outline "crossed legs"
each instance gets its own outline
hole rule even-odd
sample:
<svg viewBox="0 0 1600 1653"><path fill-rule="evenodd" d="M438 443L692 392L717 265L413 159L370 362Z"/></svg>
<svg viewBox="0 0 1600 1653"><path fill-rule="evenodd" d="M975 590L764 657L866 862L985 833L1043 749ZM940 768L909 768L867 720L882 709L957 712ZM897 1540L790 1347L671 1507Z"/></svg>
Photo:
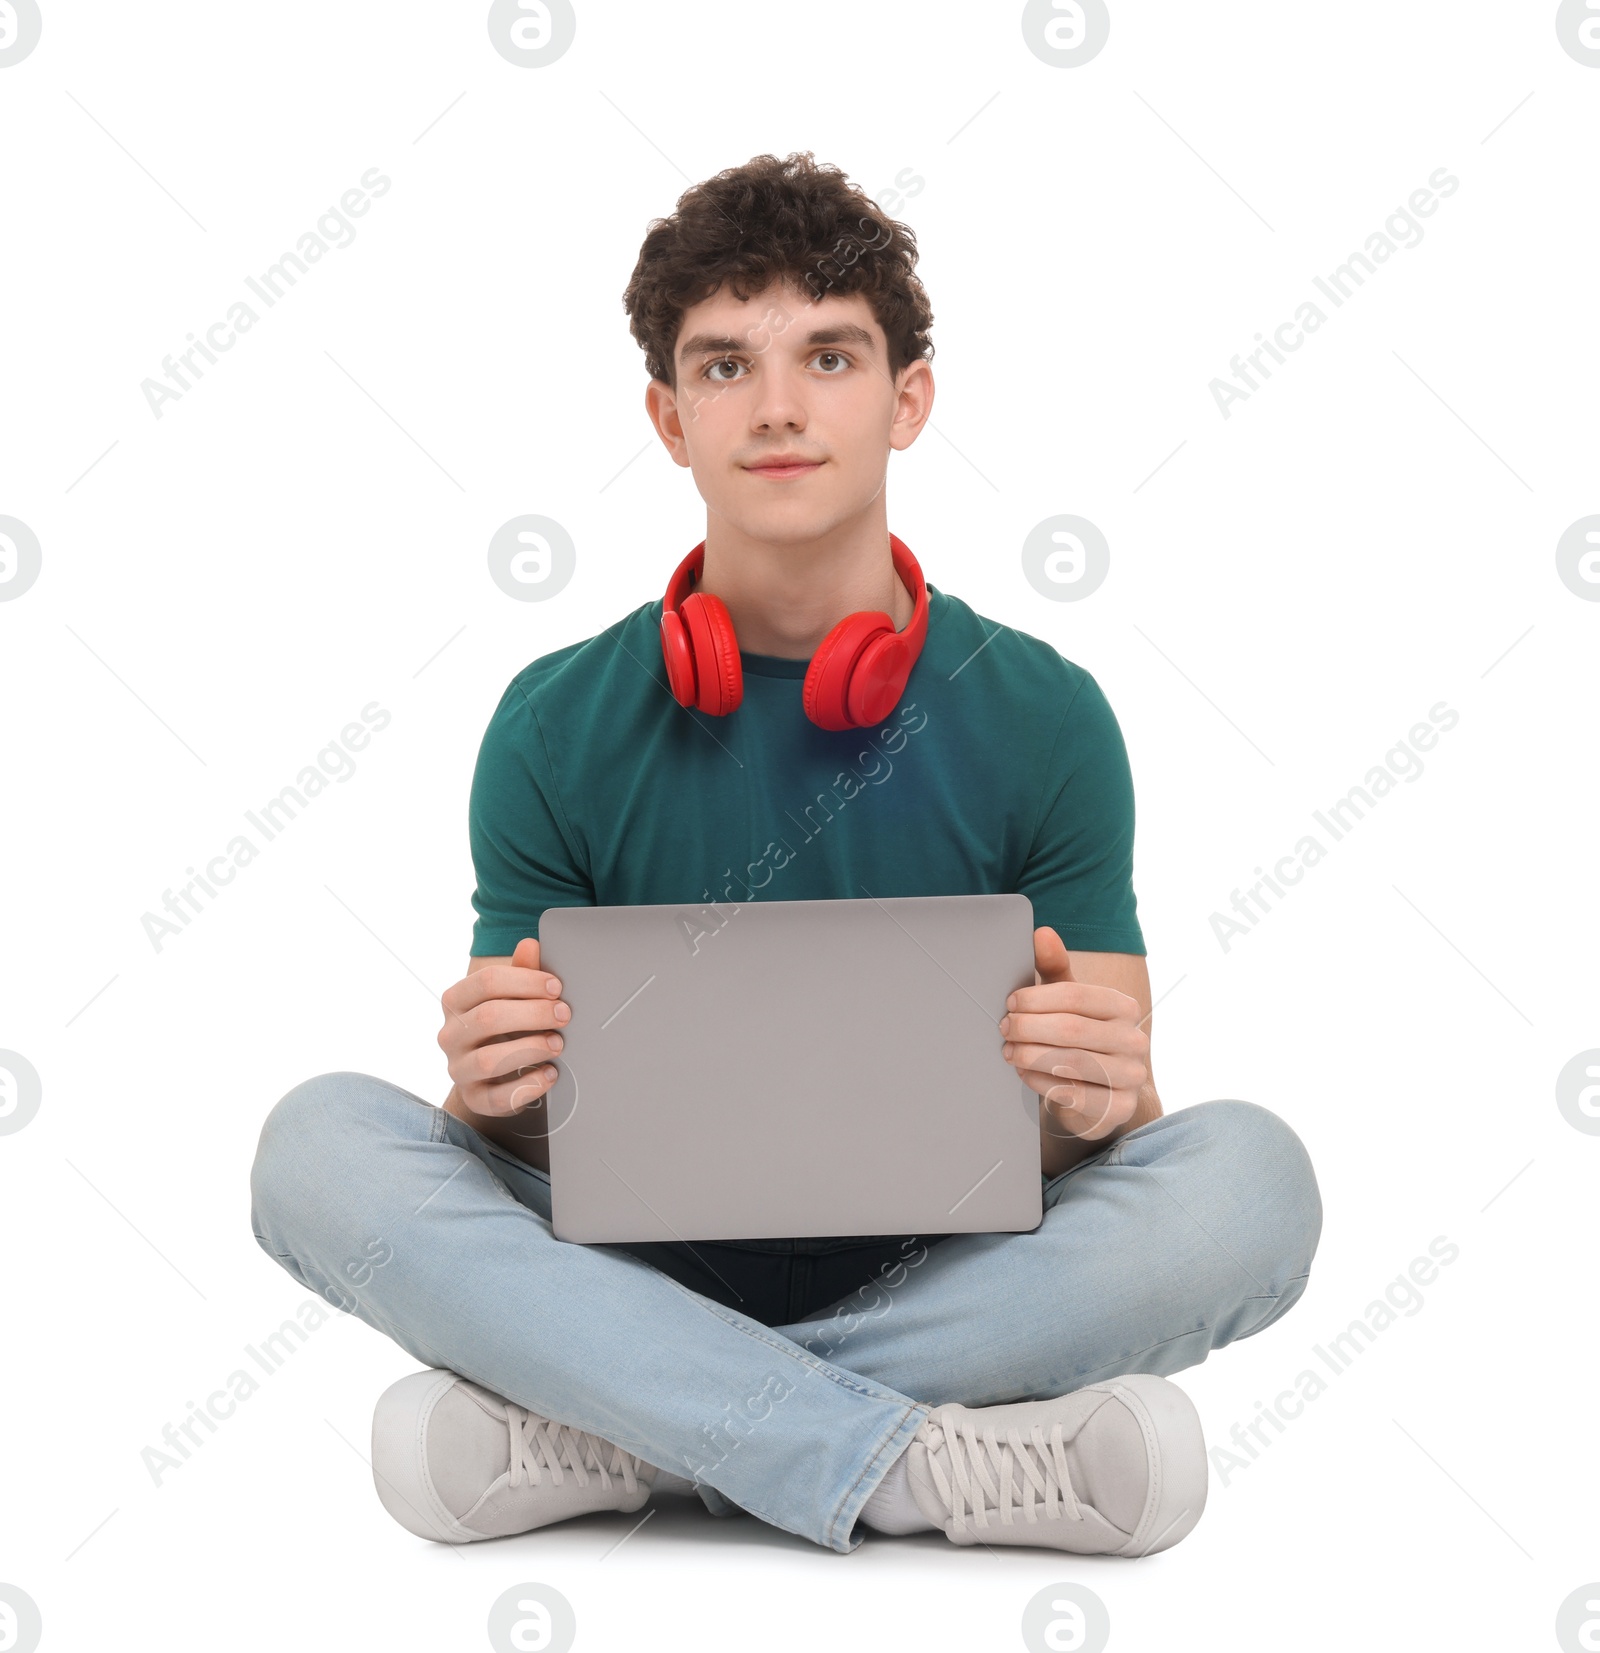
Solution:
<svg viewBox="0 0 1600 1653"><path fill-rule="evenodd" d="M858 1544L857 1515L932 1407L950 1399L977 1406L1060 1395L1111 1374L1175 1372L1285 1313L1303 1289L1320 1230L1320 1200L1305 1148L1269 1110L1240 1100L1202 1103L1150 1123L1047 1185L1045 1219L1033 1233L962 1235L919 1249L819 1317L773 1328L678 1283L622 1248L561 1243L551 1232L548 1181L446 1113L380 1078L338 1071L296 1085L268 1115L252 1175L253 1229L260 1244L299 1282L370 1324L428 1366L446 1368L544 1417L560 1420L698 1482L707 1505L722 1514L735 1507L843 1553Z"/></svg>

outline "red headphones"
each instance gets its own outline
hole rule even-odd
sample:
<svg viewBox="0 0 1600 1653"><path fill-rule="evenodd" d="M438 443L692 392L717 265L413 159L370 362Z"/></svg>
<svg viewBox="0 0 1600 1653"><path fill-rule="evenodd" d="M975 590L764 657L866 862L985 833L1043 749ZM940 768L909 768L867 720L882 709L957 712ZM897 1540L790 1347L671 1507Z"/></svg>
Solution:
<svg viewBox="0 0 1600 1653"><path fill-rule="evenodd" d="M927 592L920 566L902 541L889 534L893 564L914 601L914 612L904 632L895 632L891 616L881 611L861 611L845 617L827 634L812 658L803 683L802 705L810 721L831 731L870 726L886 717L898 703L926 638L929 610ZM733 712L742 702L743 684L738 642L725 604L716 595L689 589L704 569L704 540L678 565L666 590L661 621L662 646L670 688L678 703L718 717Z"/></svg>

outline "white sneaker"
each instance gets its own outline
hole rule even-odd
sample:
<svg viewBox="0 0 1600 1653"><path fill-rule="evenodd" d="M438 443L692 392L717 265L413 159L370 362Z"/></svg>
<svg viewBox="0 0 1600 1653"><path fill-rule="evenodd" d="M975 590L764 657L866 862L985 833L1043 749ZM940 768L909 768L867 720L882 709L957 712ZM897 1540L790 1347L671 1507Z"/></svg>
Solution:
<svg viewBox="0 0 1600 1653"><path fill-rule="evenodd" d="M932 1410L907 1449L907 1478L913 1499L925 1518L958 1544L1023 1544L1083 1553L1143 1556L1174 1545L1194 1527L1205 1505L1208 1467L1200 1419L1191 1401L1178 1387L1161 1376L1138 1374L1098 1382L1060 1398L979 1409L949 1402Z"/></svg>
<svg viewBox="0 0 1600 1653"><path fill-rule="evenodd" d="M427 1369L400 1380L380 1396L373 1418L371 1463L380 1501L401 1526L424 1538L457 1544L523 1532L588 1512L639 1509L649 1497L656 1468L598 1436L547 1420L445 1369Z"/></svg>

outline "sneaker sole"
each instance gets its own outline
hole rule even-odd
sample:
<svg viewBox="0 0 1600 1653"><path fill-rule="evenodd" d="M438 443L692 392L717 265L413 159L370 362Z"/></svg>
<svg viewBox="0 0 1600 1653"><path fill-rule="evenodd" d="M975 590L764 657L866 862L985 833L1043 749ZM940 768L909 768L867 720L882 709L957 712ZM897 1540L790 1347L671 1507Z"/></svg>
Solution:
<svg viewBox="0 0 1600 1653"><path fill-rule="evenodd" d="M1152 1474L1147 1505L1130 1541L1113 1553L1131 1558L1156 1553L1177 1543L1193 1529L1204 1510L1208 1487L1208 1465L1200 1416L1187 1394L1165 1378L1150 1374L1128 1374L1095 1386L1109 1389L1123 1401L1141 1425Z"/></svg>
<svg viewBox="0 0 1600 1653"><path fill-rule="evenodd" d="M438 1497L427 1471L425 1450L426 1428L433 1408L458 1380L454 1373L437 1368L416 1372L392 1385L379 1399L373 1416L371 1461L378 1498L391 1516L414 1535L437 1542L467 1543L479 1536L455 1522Z"/></svg>

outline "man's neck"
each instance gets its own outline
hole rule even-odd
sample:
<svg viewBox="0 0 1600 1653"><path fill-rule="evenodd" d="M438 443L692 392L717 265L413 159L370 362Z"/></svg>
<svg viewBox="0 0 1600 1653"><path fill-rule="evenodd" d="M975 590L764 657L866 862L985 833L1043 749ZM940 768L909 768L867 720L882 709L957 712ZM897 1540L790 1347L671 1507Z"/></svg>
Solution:
<svg viewBox="0 0 1600 1653"><path fill-rule="evenodd" d="M896 630L903 630L912 617L914 602L893 565L886 528L853 529L804 544L774 544L749 538L723 524L709 524L703 570L696 587L720 598L727 607L742 651L791 659L809 659L829 631L849 613L877 609L890 615Z"/></svg>

